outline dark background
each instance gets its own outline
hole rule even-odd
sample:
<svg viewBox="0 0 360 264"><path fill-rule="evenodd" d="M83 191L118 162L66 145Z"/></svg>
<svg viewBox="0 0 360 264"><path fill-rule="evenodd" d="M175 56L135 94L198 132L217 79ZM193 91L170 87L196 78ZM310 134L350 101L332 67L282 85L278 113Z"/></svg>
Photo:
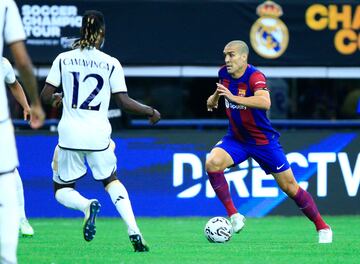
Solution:
<svg viewBox="0 0 360 264"><path fill-rule="evenodd" d="M77 0L65 1L21 0L17 2L21 14L21 8L23 4L38 5L75 5L78 9L78 15L82 15L86 9L96 9L104 13L106 21L106 42L104 50L116 57L125 65L219 65L223 63L222 49L227 42L234 39L240 39L249 43L251 64L265 66L359 66L360 52L345 56L336 51L333 43L335 34L338 30L332 31L327 29L320 31L311 30L305 23L305 11L311 4L318 3L327 6L331 3L339 3L339 6L347 4L351 5L354 13L357 1L276 1L283 8L283 14L280 18L285 24L289 31L289 46L283 55L276 59L265 59L256 54L251 48L249 33L251 27L259 17L256 13L256 7L263 1L144 1L103 1L97 0L81 1ZM49 49L29 46L29 50L35 63L47 65L52 61L59 52L64 50L60 47L53 47ZM62 29L62 36L73 37L78 35L79 30L67 27Z"/></svg>

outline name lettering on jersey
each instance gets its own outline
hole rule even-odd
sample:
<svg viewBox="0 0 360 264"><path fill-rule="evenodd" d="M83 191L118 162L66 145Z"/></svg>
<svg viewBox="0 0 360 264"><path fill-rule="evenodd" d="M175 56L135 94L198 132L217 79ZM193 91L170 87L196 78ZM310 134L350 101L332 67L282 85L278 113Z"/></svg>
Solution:
<svg viewBox="0 0 360 264"><path fill-rule="evenodd" d="M225 104L226 108L241 110L246 110L247 108L246 106L237 104L231 102L226 99L225 100Z"/></svg>
<svg viewBox="0 0 360 264"><path fill-rule="evenodd" d="M65 65L73 65L86 67L93 68L105 69L109 71L110 69L110 65L106 62L102 61L98 62L93 60L89 60L72 58L66 58L61 62Z"/></svg>

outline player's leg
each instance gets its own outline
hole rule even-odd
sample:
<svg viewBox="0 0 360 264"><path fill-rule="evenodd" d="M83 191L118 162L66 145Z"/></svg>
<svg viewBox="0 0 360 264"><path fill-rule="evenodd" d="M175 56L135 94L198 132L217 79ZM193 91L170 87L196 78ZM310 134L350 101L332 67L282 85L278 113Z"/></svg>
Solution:
<svg viewBox="0 0 360 264"><path fill-rule="evenodd" d="M210 183L214 190L217 196L223 204L227 212L228 216L230 216L238 212L234 204L230 193L229 186L224 175L224 170L234 164L234 163L231 157L224 149L215 147L215 148L211 150L210 154L206 160L206 170Z"/></svg>
<svg viewBox="0 0 360 264"><path fill-rule="evenodd" d="M66 150L61 149L57 146L55 149L52 165L55 197L58 202L66 207L84 212L84 218L83 233L85 241L90 241L94 238L96 231L95 221L101 205L96 199L88 199L81 195L75 188L75 181L87 172L84 163L84 153Z"/></svg>
<svg viewBox="0 0 360 264"><path fill-rule="evenodd" d="M0 175L0 263L9 264L13 264L17 263L17 259L16 255L18 240L19 225L18 202L16 192L16 181L15 176L13 172Z"/></svg>
<svg viewBox="0 0 360 264"><path fill-rule="evenodd" d="M278 142L270 145L254 147L251 154L264 170L268 174L272 174L277 182L282 191L286 193L289 197L293 199L302 212L314 223L319 234L319 238L324 233L329 233L328 238L325 243L330 243L332 240L332 233L330 228L323 220L311 195L299 186L295 178L281 146ZM319 242L324 243L323 239L319 239Z"/></svg>
<svg viewBox="0 0 360 264"><path fill-rule="evenodd" d="M125 223L126 223L130 240L134 247L134 251L149 251L149 248L142 236L140 231L137 225L131 204L128 193L125 187L118 179L116 175L116 157L114 153L115 146L113 142L111 142L110 147L106 150L99 152L93 152L87 156L87 160L96 180L101 180L113 203Z"/></svg>
<svg viewBox="0 0 360 264"><path fill-rule="evenodd" d="M224 137L212 150L207 158L205 165L209 180L217 196L224 206L226 210L232 224L234 232L239 232L243 228L245 220L244 216L239 213L238 212L234 204L230 193L229 186L227 182L224 174L224 170L229 167L235 164L240 163L247 158L247 154L241 150L241 147L231 140L226 137Z"/></svg>
<svg viewBox="0 0 360 264"><path fill-rule="evenodd" d="M149 251L149 247L146 242L143 238L136 221L131 204L128 193L124 185L118 180L116 176L116 171L110 177L102 181L106 190L110 196L112 201L118 212L124 221L127 226L127 229L130 240L133 245L135 251L138 252Z"/></svg>
<svg viewBox="0 0 360 264"><path fill-rule="evenodd" d="M13 127L10 119L0 122L0 199L0 263L9 264L15 264L17 261L16 253L17 249L19 229L19 221L18 202L16 192L16 181L14 173L14 169L18 166L18 160Z"/></svg>
<svg viewBox="0 0 360 264"><path fill-rule="evenodd" d="M25 209L24 194L22 181L19 173L17 169L14 172L16 180L17 194L18 199L19 203L20 229L20 233L24 236L32 236L34 235L34 231L27 218L25 213Z"/></svg>
<svg viewBox="0 0 360 264"><path fill-rule="evenodd" d="M279 186L289 197L293 199L299 208L314 224L319 234L319 243L332 243L332 231L329 225L326 224L321 215L310 193L302 189L298 184L295 179L291 167L285 171L278 173L273 174Z"/></svg>
<svg viewBox="0 0 360 264"><path fill-rule="evenodd" d="M96 231L96 218L101 206L99 202L95 199L88 199L81 195L75 188L75 183L69 184L60 184L54 181L55 199L61 204L69 208L73 209L78 210L84 213L83 235L85 240L89 242L95 237Z"/></svg>

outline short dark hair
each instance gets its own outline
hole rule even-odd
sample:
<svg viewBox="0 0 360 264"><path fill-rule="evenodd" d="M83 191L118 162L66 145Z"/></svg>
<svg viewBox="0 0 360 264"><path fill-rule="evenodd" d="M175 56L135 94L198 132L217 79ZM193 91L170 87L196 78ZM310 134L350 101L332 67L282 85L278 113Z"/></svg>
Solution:
<svg viewBox="0 0 360 264"><path fill-rule="evenodd" d="M101 35L104 36L105 34L105 23L104 16L100 11L94 10L87 10L84 14L82 20L82 25L80 31L80 39L75 42L73 46L75 48L76 48L80 47L81 49L95 47L96 43Z"/></svg>

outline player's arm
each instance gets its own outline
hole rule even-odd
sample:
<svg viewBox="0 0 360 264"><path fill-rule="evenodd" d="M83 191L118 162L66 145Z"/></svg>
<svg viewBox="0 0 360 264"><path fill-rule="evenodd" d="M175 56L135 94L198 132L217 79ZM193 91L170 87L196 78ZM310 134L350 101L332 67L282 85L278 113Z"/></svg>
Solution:
<svg viewBox="0 0 360 264"><path fill-rule="evenodd" d="M213 111L213 109L217 109L218 107L218 103L220 96L220 94L218 90L216 88L214 92L212 95L211 94L207 100L207 111ZM220 70L218 75L219 79L219 83L221 82L220 73L221 70Z"/></svg>
<svg viewBox="0 0 360 264"><path fill-rule="evenodd" d="M44 104L52 105L54 107L58 107L61 105L62 101L62 93L56 93L57 87L54 86L48 83L45 83L44 87L40 95L41 99Z"/></svg>
<svg viewBox="0 0 360 264"><path fill-rule="evenodd" d="M218 90L216 89L214 93L212 95L211 94L207 100L207 109L208 111L212 111L215 107L216 110L218 106L219 97L220 99L220 94Z"/></svg>
<svg viewBox="0 0 360 264"><path fill-rule="evenodd" d="M60 67L61 58L60 60L61 55L58 55L53 62L47 77L45 83L43 90L42 90L40 95L41 99L44 104L51 105L54 107L58 107L62 104L62 100L63 94L61 93L56 93L57 89L61 86L61 65Z"/></svg>
<svg viewBox="0 0 360 264"><path fill-rule="evenodd" d="M220 96L224 96L229 100L237 104L245 106L251 108L253 108L265 110L269 110L271 105L271 102L269 92L266 90L259 90L254 93L254 96L245 97L233 95L229 90L221 84L217 83L217 89L219 92Z"/></svg>
<svg viewBox="0 0 360 264"><path fill-rule="evenodd" d="M155 124L161 119L161 116L159 112L155 109L149 106L142 104L128 96L128 92L120 92L113 94L115 100L118 106L123 110L129 113L133 114L144 115L148 117L150 124L154 125Z"/></svg>
<svg viewBox="0 0 360 264"><path fill-rule="evenodd" d="M12 54L15 61L15 64L28 95L31 103L31 126L34 128L39 128L43 123L45 118L45 114L41 106L41 103L38 94L38 88L36 79L33 73L33 66L30 58L28 55L25 45L23 41L18 41L8 44Z"/></svg>
<svg viewBox="0 0 360 264"><path fill-rule="evenodd" d="M26 96L20 83L16 80L15 81L15 82L8 85L12 94L16 100L22 107L23 108L24 120L26 120L29 115L31 110L27 100Z"/></svg>
<svg viewBox="0 0 360 264"><path fill-rule="evenodd" d="M254 92L254 96L245 97L234 95L227 88L221 84L217 82L217 90L221 96L225 96L229 100L237 104L245 106L251 108L266 110L270 110L271 102L270 95L268 90L265 76L260 72L257 71L252 74L249 79L249 83L250 89Z"/></svg>
<svg viewBox="0 0 360 264"><path fill-rule="evenodd" d="M123 69L119 61L114 58L113 62L114 64L113 69L110 75L110 80L109 80L112 93L113 97L114 97L115 101L120 108L126 112L139 115L144 115L148 117L150 124L155 125L161 118L160 113L155 109L149 106L143 104L133 99L128 96L124 73Z"/></svg>

